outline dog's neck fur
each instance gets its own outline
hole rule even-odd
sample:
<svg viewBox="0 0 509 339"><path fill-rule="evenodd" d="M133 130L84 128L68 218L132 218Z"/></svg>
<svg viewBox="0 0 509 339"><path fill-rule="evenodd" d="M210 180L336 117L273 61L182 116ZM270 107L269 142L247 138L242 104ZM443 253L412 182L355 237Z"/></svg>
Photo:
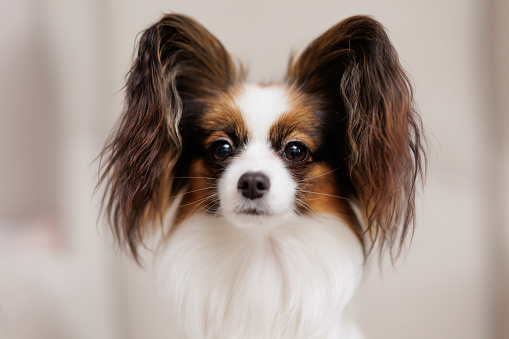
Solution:
<svg viewBox="0 0 509 339"><path fill-rule="evenodd" d="M158 273L161 292L168 298L178 332L175 338L247 339L274 338L282 339L335 338L355 339L360 338L345 309L357 289L361 279L363 267L363 256L358 238L336 217L326 215L320 216L296 217L261 232L253 229L241 229L222 218L203 214L197 214L189 218L176 229L159 255Z"/></svg>

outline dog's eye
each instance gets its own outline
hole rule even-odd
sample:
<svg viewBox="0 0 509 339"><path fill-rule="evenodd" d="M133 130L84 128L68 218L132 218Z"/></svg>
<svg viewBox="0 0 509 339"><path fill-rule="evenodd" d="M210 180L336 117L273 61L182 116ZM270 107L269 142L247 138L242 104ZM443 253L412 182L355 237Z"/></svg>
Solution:
<svg viewBox="0 0 509 339"><path fill-rule="evenodd" d="M217 140L212 144L211 148L212 156L217 160L223 160L230 156L232 153L232 147L228 141L224 140Z"/></svg>
<svg viewBox="0 0 509 339"><path fill-rule="evenodd" d="M286 158L294 162L298 162L302 161L306 159L308 155L308 149L303 143L297 142L291 142L287 144L284 153L286 157Z"/></svg>

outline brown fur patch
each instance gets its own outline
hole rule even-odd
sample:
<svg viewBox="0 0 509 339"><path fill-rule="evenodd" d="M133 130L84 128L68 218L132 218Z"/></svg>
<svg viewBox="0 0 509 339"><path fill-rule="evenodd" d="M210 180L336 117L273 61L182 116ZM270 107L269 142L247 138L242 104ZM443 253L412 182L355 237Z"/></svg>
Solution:
<svg viewBox="0 0 509 339"><path fill-rule="evenodd" d="M316 117L316 112L319 107L317 102L310 96L293 88L289 88L289 101L292 107L286 112L274 123L269 132L271 143L275 149L281 149L287 142L297 140L303 142L312 152L316 151L320 143L319 132L321 128L321 121Z"/></svg>
<svg viewBox="0 0 509 339"><path fill-rule="evenodd" d="M305 161L295 163L288 161L287 166L298 185L297 199L296 204L300 213L305 214L325 213L335 215L345 222L358 236L362 244L362 231L350 204L348 194L342 191L332 167L318 153L324 150L324 120L320 118L319 114L323 106L315 97L305 94L297 88L289 88L291 108L281 116L271 128L270 133L271 142L276 150L281 150L289 141L298 141L304 143L309 149L310 153Z"/></svg>
<svg viewBox="0 0 509 339"><path fill-rule="evenodd" d="M350 199L342 193L336 181L334 171L328 164L321 162L311 164L311 169L304 178L299 183L297 197L300 201L296 204L302 208L303 213L310 214L318 213L319 214L325 213L335 215L345 222L352 231L359 236L361 243L363 243L362 238L362 229L358 221L350 203Z"/></svg>
<svg viewBox="0 0 509 339"><path fill-rule="evenodd" d="M196 123L196 118L203 110L204 103L217 94L225 92L243 78L245 72L237 69L233 61L220 42L201 25L191 18L176 14L166 15L141 35L137 56L129 72L126 85L126 108L117 127L110 136L101 154L101 171L99 183L105 186L103 205L113 231L119 243L129 249L137 260L137 248L150 228L162 219L170 202L168 198L180 191L186 183L185 179L173 180L176 174L183 175L188 161L183 148L192 144L188 132Z"/></svg>
<svg viewBox="0 0 509 339"><path fill-rule="evenodd" d="M198 122L197 141L198 147L201 151L189 166L187 190L178 208L174 227L195 213L202 211L215 213L219 205L219 199L217 189L217 181L226 164L212 159L210 155L210 146L219 139L225 139L232 143L233 151L237 150L249 139L249 133L244 121L240 110L235 104L235 98L240 88L232 86L229 90L207 100L203 111Z"/></svg>
<svg viewBox="0 0 509 339"><path fill-rule="evenodd" d="M215 208L219 198L217 194L216 185L217 179L213 178L209 170L205 164L204 159L198 158L191 163L189 171L189 182L187 190L183 193L184 195L178 207L172 229L173 229L193 214L203 210L208 211L211 209Z"/></svg>
<svg viewBox="0 0 509 339"><path fill-rule="evenodd" d="M249 136L249 132L244 122L240 108L235 105L235 97L241 88L233 87L228 91L220 94L216 97L210 99L201 120L201 127L205 136L205 144L209 144L218 139L223 138L230 139L237 146L246 142Z"/></svg>
<svg viewBox="0 0 509 339"><path fill-rule="evenodd" d="M420 118L413 106L412 86L382 25L374 19L364 16L354 16L340 22L332 27L311 43L298 57L291 60L287 73L287 83L323 101L323 111L332 112L329 125L335 126L336 144L345 169L344 186L350 186L350 193L359 201L361 210L366 220L366 232L373 245L378 242L381 251L386 243L391 249L398 245L395 257L402 251L404 241L413 230L415 219L415 202L416 182L423 173L426 165L423 130Z"/></svg>

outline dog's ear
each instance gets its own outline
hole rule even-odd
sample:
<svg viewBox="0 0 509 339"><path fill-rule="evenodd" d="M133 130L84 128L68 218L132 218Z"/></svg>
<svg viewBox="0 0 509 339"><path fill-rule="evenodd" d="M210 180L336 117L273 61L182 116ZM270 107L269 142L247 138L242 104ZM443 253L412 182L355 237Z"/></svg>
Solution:
<svg viewBox="0 0 509 339"><path fill-rule="evenodd" d="M414 202L416 180L423 174L425 163L423 133L420 119L414 109L411 84L399 62L397 54L382 26L374 19L363 16L355 16L338 23L310 44L297 59L290 62L287 75L287 82L320 99L327 110L333 111L339 118L336 123L341 131L342 158L354 191L366 220L366 231L370 235L372 247L379 240L381 250L386 242L392 249L399 238L398 255L409 231L413 229L415 214Z"/></svg>
<svg viewBox="0 0 509 339"><path fill-rule="evenodd" d="M127 77L126 88L126 107L117 127L110 136L101 154L101 170L99 184L105 184L105 194L103 200L103 206L116 237L120 244L128 247L137 260L137 247L140 243L147 228L161 219L170 202L170 198L178 188L173 177L178 169L180 156L185 143L182 132L183 120L188 112L192 115L198 115L200 107L199 102L234 83L238 74L235 66L230 57L219 41L210 34L205 28L190 18L180 15L167 15L145 31L140 38L137 56Z"/></svg>

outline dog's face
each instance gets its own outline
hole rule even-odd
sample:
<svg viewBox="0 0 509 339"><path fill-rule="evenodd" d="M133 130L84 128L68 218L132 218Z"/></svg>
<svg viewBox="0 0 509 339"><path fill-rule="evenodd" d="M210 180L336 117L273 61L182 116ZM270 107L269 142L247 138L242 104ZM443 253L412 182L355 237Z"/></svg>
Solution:
<svg viewBox="0 0 509 339"><path fill-rule="evenodd" d="M193 135L196 139L194 157L184 171L182 176L190 178L182 205L187 206L178 213L185 218L198 211L204 211L225 217L237 227L253 227L260 229L284 222L295 216L312 213L336 213L350 223L354 220L348 200L340 195L339 187L336 183L334 170L340 171L340 159L333 133L336 129L326 129L326 115L318 104L297 89L284 85L262 85L237 85L218 97L213 98L203 111L190 124L194 126Z"/></svg>
<svg viewBox="0 0 509 339"><path fill-rule="evenodd" d="M420 120L413 109L411 86L381 25L369 17L354 17L338 23L309 45L300 56L290 62L285 81L280 84L254 85L244 83L244 72L236 66L219 41L194 20L180 15L168 15L142 34L137 58L130 72L126 88L127 106L119 126L102 152L105 157L102 180L106 182L106 208L117 236L121 242L126 243L136 256L136 249L149 225L161 219L171 205L175 206L176 213L172 227L176 228L190 216L197 213L206 213L225 219L236 227L265 230L301 215L334 214L350 227L362 242L365 234L374 242L393 244L398 238L404 239L414 217L415 181L421 172L423 161ZM353 211L354 204L360 209L360 221Z"/></svg>
<svg viewBox="0 0 509 339"><path fill-rule="evenodd" d="M252 221L262 221L273 219L281 219L294 213L294 200L297 183L292 175L297 175L297 169L291 170L290 165L299 166L302 172L311 159L307 145L294 134L292 139L275 140L278 136L272 130L277 129L278 119L291 109L287 91L283 88L274 86L261 87L252 85L245 85L234 90L226 95L233 100L225 100L223 105L212 104L211 111L206 111L201 125L207 128L202 132L205 137L204 146L206 157L203 161L205 165L203 169L204 174L217 180L217 192L218 212L241 227L246 226ZM216 114L223 115L217 120Z"/></svg>

